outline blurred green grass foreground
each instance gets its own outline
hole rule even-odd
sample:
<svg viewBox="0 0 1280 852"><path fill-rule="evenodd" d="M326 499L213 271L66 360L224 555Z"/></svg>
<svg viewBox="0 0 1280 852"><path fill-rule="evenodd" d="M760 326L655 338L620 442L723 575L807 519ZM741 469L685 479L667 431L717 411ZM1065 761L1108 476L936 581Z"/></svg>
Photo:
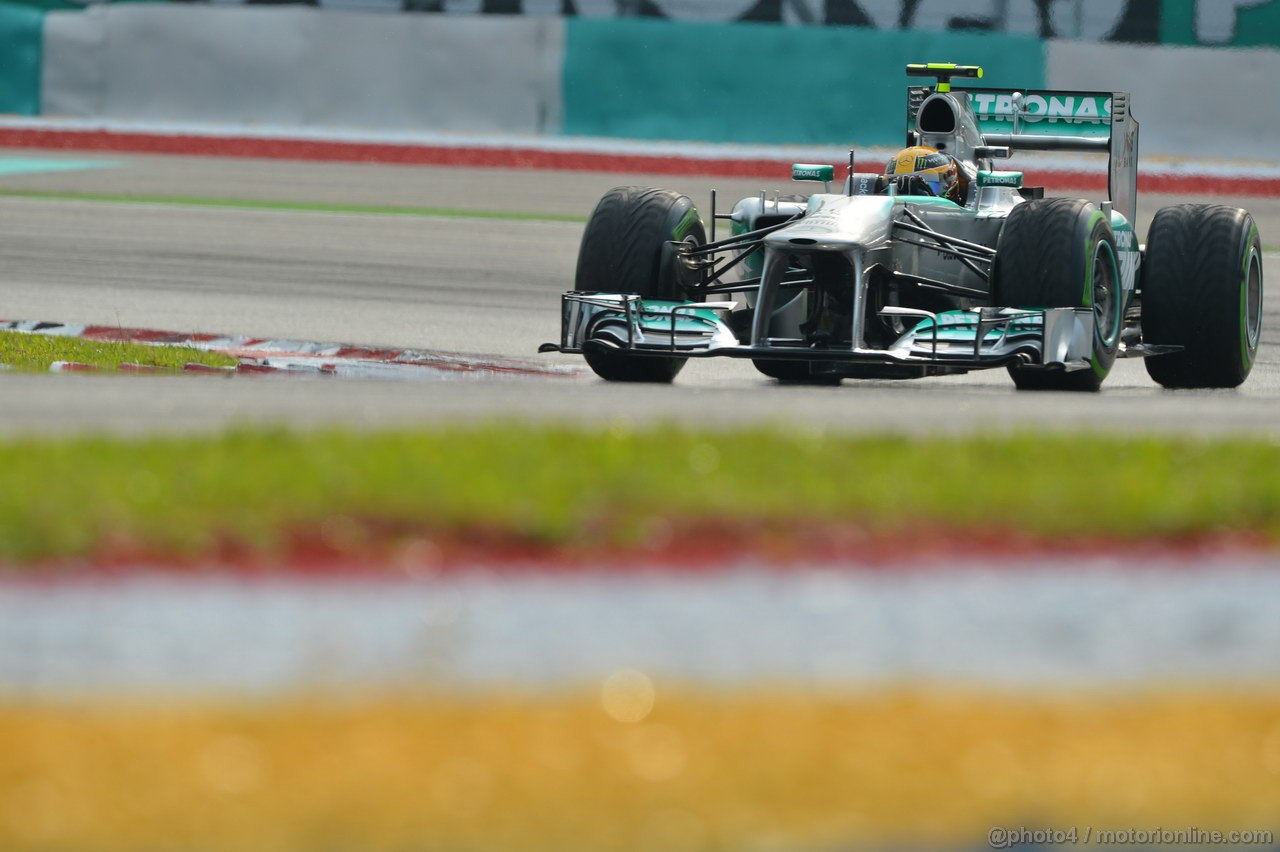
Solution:
<svg viewBox="0 0 1280 852"><path fill-rule="evenodd" d="M225 368L235 367L238 362L234 357L220 353L187 347L124 342L87 340L78 338L0 330L0 365L23 372L47 372L56 361L82 363L103 370L114 370L125 364L179 371L188 363Z"/></svg>
<svg viewBox="0 0 1280 852"><path fill-rule="evenodd" d="M697 536L700 529L726 530L748 545L762 534L778 545L801 544L814 529L846 529L908 542L930 528L956 535L982 534L1136 541L1245 533L1273 547L1280 532L1280 446L1261 439L1199 440L1032 434L917 440L903 437L838 435L803 429L755 428L725 432L671 427L595 429L498 424L370 434L336 430L299 433L258 429L208 436L131 439L99 437L11 439L0 446L0 559L11 564L97 556L120 549L185 558L215 551L271 555L310 540L352 549L425 538L524 544L544 548L645 548L657 534Z"/></svg>

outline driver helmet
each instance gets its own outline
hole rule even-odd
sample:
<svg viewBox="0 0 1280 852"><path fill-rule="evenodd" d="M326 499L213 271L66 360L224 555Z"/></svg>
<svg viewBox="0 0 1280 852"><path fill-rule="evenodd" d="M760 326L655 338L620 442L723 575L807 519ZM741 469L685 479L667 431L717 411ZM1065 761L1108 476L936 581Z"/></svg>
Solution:
<svg viewBox="0 0 1280 852"><path fill-rule="evenodd" d="M890 182L906 176L919 179L931 194L960 204L960 177L954 160L931 147L915 146L903 149L887 162L885 173L886 177Z"/></svg>

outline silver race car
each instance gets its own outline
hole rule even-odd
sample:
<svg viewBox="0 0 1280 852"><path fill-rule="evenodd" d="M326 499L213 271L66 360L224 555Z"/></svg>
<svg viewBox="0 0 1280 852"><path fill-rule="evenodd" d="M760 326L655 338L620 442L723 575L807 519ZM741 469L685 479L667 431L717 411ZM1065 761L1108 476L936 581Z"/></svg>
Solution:
<svg viewBox="0 0 1280 852"><path fill-rule="evenodd" d="M720 213L712 192L710 234L689 197L666 189L619 186L602 197L584 228L573 291L563 294L561 340L540 350L581 353L598 376L615 381L670 382L691 357L746 357L765 375L787 382L836 383L845 378L909 378L1005 367L1019 389L1098 390L1118 357L1144 357L1149 374L1165 387L1234 387L1246 379L1256 356L1261 326L1263 277L1259 231L1247 210L1214 205L1177 205L1158 211L1143 246L1136 238L1138 128L1126 94L953 87L952 78L981 78L981 67L935 64L907 66L908 75L934 78L933 85L908 87L906 149L881 173L855 173L852 155L842 191L832 192L834 165L796 164L792 178L824 183L824 191L804 197L749 197ZM1023 186L1023 173L993 166L1016 151L1094 151L1109 157L1107 201L1044 197L1044 188ZM717 222L728 222L729 236L717 239Z"/></svg>

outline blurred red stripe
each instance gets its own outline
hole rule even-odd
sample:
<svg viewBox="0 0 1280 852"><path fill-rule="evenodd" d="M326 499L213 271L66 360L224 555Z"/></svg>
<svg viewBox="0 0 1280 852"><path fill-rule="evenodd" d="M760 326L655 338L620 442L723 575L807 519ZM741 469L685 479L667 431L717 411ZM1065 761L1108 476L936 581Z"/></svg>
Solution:
<svg viewBox="0 0 1280 852"><path fill-rule="evenodd" d="M0 128L0 147L220 156L341 162L366 162L474 167L716 176L721 177L776 177L790 172L790 161L738 158L707 158L676 155L615 154L602 152L537 150L533 148L444 146L272 138L158 134L154 133L26 128ZM1221 194L1280 197L1280 179L1208 174L1145 173L1138 183L1143 192L1201 194ZM1070 191L1103 191L1107 185L1103 172L1029 170L1026 183Z"/></svg>

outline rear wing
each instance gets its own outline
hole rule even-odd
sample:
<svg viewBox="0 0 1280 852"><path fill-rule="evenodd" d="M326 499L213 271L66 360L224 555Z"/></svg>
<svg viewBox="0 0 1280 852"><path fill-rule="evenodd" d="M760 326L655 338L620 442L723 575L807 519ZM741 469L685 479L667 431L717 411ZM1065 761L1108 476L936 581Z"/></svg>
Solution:
<svg viewBox="0 0 1280 852"><path fill-rule="evenodd" d="M1122 92L1088 92L1041 90L1021 90L950 86L946 90L957 96L966 96L977 120L977 128L987 145L1008 147L1014 151L1073 151L1107 153L1109 158L1108 176L1109 196L1115 208L1133 222L1136 218L1137 196L1138 123L1130 113L1129 94ZM937 89L929 86L913 86L908 88L908 144L912 144L913 133L921 105Z"/></svg>

